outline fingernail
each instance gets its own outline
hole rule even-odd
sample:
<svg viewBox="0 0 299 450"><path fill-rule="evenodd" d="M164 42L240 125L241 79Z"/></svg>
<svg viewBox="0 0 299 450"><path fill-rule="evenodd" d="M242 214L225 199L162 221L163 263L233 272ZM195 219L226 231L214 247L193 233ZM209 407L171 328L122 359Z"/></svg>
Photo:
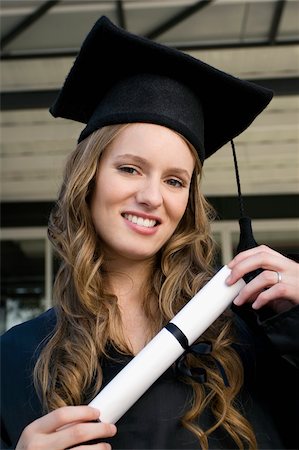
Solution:
<svg viewBox="0 0 299 450"><path fill-rule="evenodd" d="M110 424L111 430L111 432L116 433L117 429L115 425L114 424Z"/></svg>
<svg viewBox="0 0 299 450"><path fill-rule="evenodd" d="M238 304L239 306L241 302L239 296L238 296L234 299L233 303L238 306Z"/></svg>
<svg viewBox="0 0 299 450"><path fill-rule="evenodd" d="M227 284L229 284L232 278L230 274L226 279L227 280L225 280Z"/></svg>

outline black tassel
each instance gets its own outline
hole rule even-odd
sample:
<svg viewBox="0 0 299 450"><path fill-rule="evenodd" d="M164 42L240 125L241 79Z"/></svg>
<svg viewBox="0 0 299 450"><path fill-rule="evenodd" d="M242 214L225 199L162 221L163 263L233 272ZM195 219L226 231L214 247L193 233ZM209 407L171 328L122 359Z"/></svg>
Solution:
<svg viewBox="0 0 299 450"><path fill-rule="evenodd" d="M237 247L237 253L253 248L258 246L258 245L253 235L251 220L251 218L245 215L243 197L242 197L240 181L237 159L235 149L234 143L231 139L231 145L233 154L235 170L238 192L239 205L240 213L239 225L240 229L240 236L239 243ZM250 281L263 271L259 269L244 275L243 279L244 279L247 284Z"/></svg>
<svg viewBox="0 0 299 450"><path fill-rule="evenodd" d="M237 249L237 253L259 246L258 245L253 235L251 221L250 217L244 216L239 219L240 233L240 238L239 243ZM262 269L258 269L256 270L244 275L243 278L246 283L248 283L254 278L262 272Z"/></svg>
<svg viewBox="0 0 299 450"><path fill-rule="evenodd" d="M251 220L251 218L247 216L246 216L239 218L240 236L239 243L237 247L237 253L253 248L258 246L258 245L253 235Z"/></svg>

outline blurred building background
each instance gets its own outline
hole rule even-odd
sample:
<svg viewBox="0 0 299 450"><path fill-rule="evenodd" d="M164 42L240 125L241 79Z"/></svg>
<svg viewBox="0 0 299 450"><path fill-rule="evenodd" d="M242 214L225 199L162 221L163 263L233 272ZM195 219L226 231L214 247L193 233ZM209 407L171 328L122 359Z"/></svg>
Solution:
<svg viewBox="0 0 299 450"><path fill-rule="evenodd" d="M252 216L256 240L286 253L299 252L299 0L293 0L96 0L92 1L52 0L1 0L1 23L1 229L1 294L0 325L1 331L33 316L52 305L52 284L57 265L46 237L47 220L61 181L62 170L66 157L73 148L83 125L62 119L53 119L48 110L56 96L85 36L97 19L103 14L128 30L180 49L236 76L250 80L274 90L275 96L269 107L250 128L235 140L239 164L242 187L247 213ZM238 239L238 210L237 191L230 146L226 146L205 163L204 192L216 209L219 217L212 227L219 246L219 259L225 263L233 256ZM99 53L99 63L106 69Z"/></svg>

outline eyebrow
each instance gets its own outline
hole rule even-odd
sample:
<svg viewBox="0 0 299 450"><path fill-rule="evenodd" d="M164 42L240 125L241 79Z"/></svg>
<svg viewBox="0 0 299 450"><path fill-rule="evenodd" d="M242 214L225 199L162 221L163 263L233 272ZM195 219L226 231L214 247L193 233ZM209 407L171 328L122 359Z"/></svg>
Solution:
<svg viewBox="0 0 299 450"><path fill-rule="evenodd" d="M145 165L149 165L149 162L145 159L137 155L133 154L126 153L124 154L118 155L116 158L116 160L120 160L128 158L138 163Z"/></svg>
<svg viewBox="0 0 299 450"><path fill-rule="evenodd" d="M137 163L144 165L148 167L150 165L148 161L145 159L137 155L128 153L124 153L126 154L118 155L115 160L120 160L128 158L132 160ZM173 173L179 176L186 176L188 180L192 179L188 171L184 169L177 167L171 167L170 169L169 167L169 172Z"/></svg>

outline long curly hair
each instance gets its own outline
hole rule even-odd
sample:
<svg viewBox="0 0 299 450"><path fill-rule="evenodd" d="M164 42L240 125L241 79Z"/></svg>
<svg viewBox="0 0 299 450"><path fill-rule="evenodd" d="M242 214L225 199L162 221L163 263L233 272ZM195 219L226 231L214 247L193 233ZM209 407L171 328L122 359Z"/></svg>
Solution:
<svg viewBox="0 0 299 450"><path fill-rule="evenodd" d="M109 357L106 349L112 344L121 352L130 353L123 334L121 316L116 296L112 294L103 279L105 260L100 240L91 221L90 200L94 187L99 158L107 146L128 124L107 126L95 132L78 145L67 161L62 185L57 202L50 215L48 235L61 262L55 281L54 296L57 324L53 334L43 348L34 369L34 382L46 412L67 405L77 405L89 402L101 388L103 377L99 356ZM214 244L210 233L210 222L215 214L200 191L201 165L198 158L192 179L187 208L174 233L159 252L144 291L143 307L151 325L151 338L178 312L213 275ZM198 437L202 449L208 449L208 436L220 426L226 430L238 448L256 449L256 442L252 428L237 408L237 395L243 383L243 370L239 357L231 345L234 340L232 321L229 314L223 314L204 334L200 339L207 339L213 343L213 355L222 364L228 377L230 386L225 388L218 371L208 358L200 359L188 355L188 363L193 367L205 367L209 381L204 386L191 380L182 380L192 385L193 401L182 420L183 425ZM214 425L208 430L200 429L197 418L207 407L211 410L215 419ZM192 152L196 154L195 150L188 144Z"/></svg>

